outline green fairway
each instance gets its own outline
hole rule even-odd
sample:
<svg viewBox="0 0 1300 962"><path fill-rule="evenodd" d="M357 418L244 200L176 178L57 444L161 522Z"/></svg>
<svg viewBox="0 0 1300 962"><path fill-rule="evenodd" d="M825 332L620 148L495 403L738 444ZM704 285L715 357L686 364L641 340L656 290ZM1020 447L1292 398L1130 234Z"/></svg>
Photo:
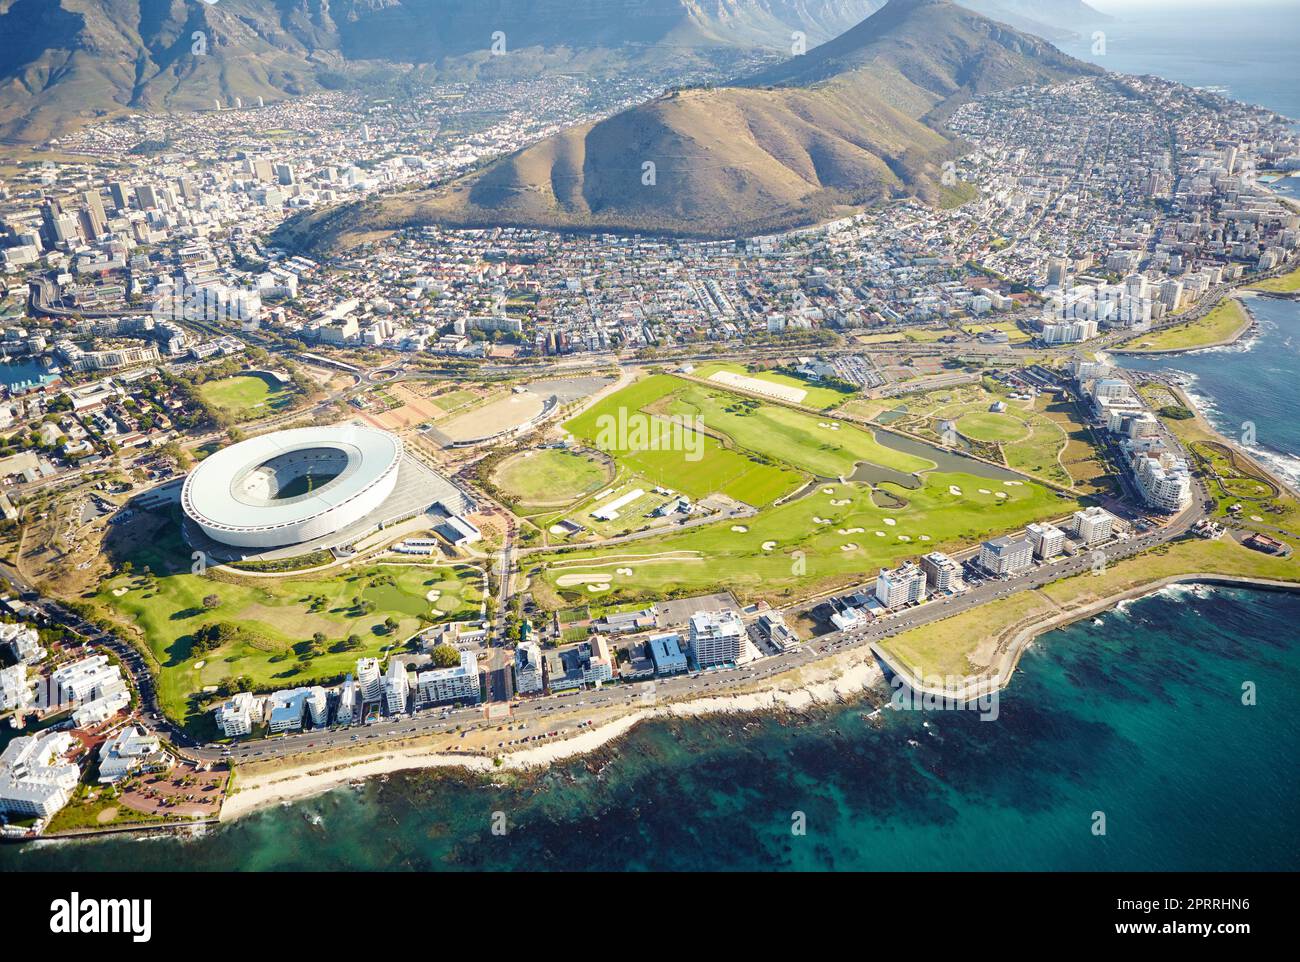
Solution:
<svg viewBox="0 0 1300 962"><path fill-rule="evenodd" d="M524 504L555 504L568 502L593 492L608 482L610 475L603 462L590 454L581 454L558 449L525 452L508 459L498 466L492 480L507 497L515 498Z"/></svg>
<svg viewBox="0 0 1300 962"><path fill-rule="evenodd" d="M468 566L435 566L412 563L379 563L361 568L332 570L319 576L239 578L214 570L204 577L184 571L166 575L165 554L143 551L132 572L106 579L93 599L117 621L137 631L162 666L157 686L163 708L176 719L191 722L196 711L195 695L229 677L248 676L256 690L266 691L335 679L354 669L356 659L404 642L424 624L447 620L478 620L482 596L480 571ZM196 632L209 625L225 625L237 630L237 636L208 651L194 651ZM348 648L344 641L354 634L361 640L357 648ZM313 634L324 634L325 642L313 648ZM394 631L384 627L390 617L398 623ZM213 595L218 603L208 608L203 601ZM141 574L147 564L155 575Z"/></svg>
<svg viewBox="0 0 1300 962"><path fill-rule="evenodd" d="M717 492L755 506L767 503L797 488L802 479L799 473L754 454L725 447L721 441L711 435L715 427L706 419L702 434L689 423L670 423L671 415L684 412L664 410L675 391L691 389L690 383L664 375L654 375L620 390L565 424L565 428L588 444L612 456L629 471L653 484L679 491L697 499ZM621 437L609 427L621 423L629 426L626 437ZM642 427L640 438L633 434Z"/></svg>
<svg viewBox="0 0 1300 962"><path fill-rule="evenodd" d="M933 462L884 447L868 432L825 416L820 417L666 375L654 375L619 391L565 425L574 434L600 448L602 418L651 416L656 439L667 439L669 418L683 418L686 424L702 423L704 453L697 461L678 450L650 450L622 444L609 452L655 482L698 497L718 491L752 504L762 504L798 486L794 468L832 479L851 474L860 460L908 473L934 468Z"/></svg>
<svg viewBox="0 0 1300 962"><path fill-rule="evenodd" d="M807 496L767 510L736 525L728 521L624 545L527 557L524 569L535 574L535 597L546 606L659 598L669 592L692 593L726 587L747 600L765 596L772 601L874 575L879 568L929 551L969 546L997 532L1015 529L1033 520L1067 514L1077 504L1031 482L998 482L968 474L926 473L924 487L912 490L885 483L880 488L905 500L905 506L889 509L877 508L866 485L830 483Z"/></svg>
<svg viewBox="0 0 1300 962"><path fill-rule="evenodd" d="M242 374L236 376L207 382L199 386L199 393L206 402L237 418L257 417L283 409L291 403L294 391L291 385L283 385L271 378L257 374Z"/></svg>

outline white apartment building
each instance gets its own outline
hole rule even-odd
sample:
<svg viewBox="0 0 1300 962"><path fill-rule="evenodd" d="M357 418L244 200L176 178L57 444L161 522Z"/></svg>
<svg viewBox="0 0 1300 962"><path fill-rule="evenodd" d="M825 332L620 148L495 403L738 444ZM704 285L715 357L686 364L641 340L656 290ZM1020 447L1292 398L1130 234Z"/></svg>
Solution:
<svg viewBox="0 0 1300 962"><path fill-rule="evenodd" d="M46 653L39 640L39 634L36 629L22 623L2 623L0 627L0 643L8 646L17 661L30 663L43 659Z"/></svg>
<svg viewBox="0 0 1300 962"><path fill-rule="evenodd" d="M925 574L930 592L946 593L962 590L961 565L945 553L936 551L923 556L920 561L921 567Z"/></svg>
<svg viewBox="0 0 1300 962"><path fill-rule="evenodd" d="M20 663L0 670L0 711L23 711L32 705L32 686L27 677L27 665Z"/></svg>
<svg viewBox="0 0 1300 962"><path fill-rule="evenodd" d="M460 664L449 668L423 670L417 673L417 697L420 704L425 705L462 701L477 703L480 699L480 684L476 653L468 650L460 652Z"/></svg>
<svg viewBox="0 0 1300 962"><path fill-rule="evenodd" d="M410 685L408 673L405 663L398 658L394 657L390 661L387 673L384 679L383 692L385 707L389 714L406 714L410 690Z"/></svg>
<svg viewBox="0 0 1300 962"><path fill-rule="evenodd" d="M1132 460L1135 481L1148 505L1165 513L1176 513L1190 503L1192 495L1192 486L1190 469L1185 461L1166 450L1133 451Z"/></svg>
<svg viewBox="0 0 1300 962"><path fill-rule="evenodd" d="M881 569L875 584L875 594L880 603L889 609L924 600L926 588L926 575L918 565L910 561L894 569Z"/></svg>
<svg viewBox="0 0 1300 962"><path fill-rule="evenodd" d="M698 667L705 668L723 665L735 665L739 660L743 646L745 633L740 617L734 610L697 612L690 618L689 648Z"/></svg>
<svg viewBox="0 0 1300 962"><path fill-rule="evenodd" d="M1012 539L1007 535L982 543L979 558L979 565L987 571L998 576L1017 574L1026 570L1032 565L1032 544L1027 539Z"/></svg>
<svg viewBox="0 0 1300 962"><path fill-rule="evenodd" d="M383 677L380 671L378 659L373 658L360 658L357 663L357 679L361 700L368 703L381 699L383 695Z"/></svg>
<svg viewBox="0 0 1300 962"><path fill-rule="evenodd" d="M272 734L300 731L309 716L314 727L322 727L328 722L328 701L324 689L318 685L275 692L269 698L268 728Z"/></svg>
<svg viewBox="0 0 1300 962"><path fill-rule="evenodd" d="M335 723L341 725L352 725L356 720L356 715L358 707L358 697L359 685L349 674L341 686L335 716Z"/></svg>
<svg viewBox="0 0 1300 962"><path fill-rule="evenodd" d="M251 733L255 721L261 721L260 701L250 692L241 692L234 695L216 709L216 723L226 737L241 737Z"/></svg>
<svg viewBox="0 0 1300 962"><path fill-rule="evenodd" d="M1029 541L1033 547L1034 555L1038 558L1044 560L1052 558L1064 551L1065 547L1065 532L1049 522L1031 523L1026 528Z"/></svg>
<svg viewBox="0 0 1300 962"><path fill-rule="evenodd" d="M80 769L66 757L80 743L65 731L47 731L40 734L15 738L0 756L0 811L21 817L49 818L66 804L80 779Z"/></svg>
<svg viewBox="0 0 1300 962"><path fill-rule="evenodd" d="M534 694L543 690L543 678L540 646L536 642L526 641L518 645L515 652L515 687L520 694Z"/></svg>
<svg viewBox="0 0 1300 962"><path fill-rule="evenodd" d="M102 784L114 783L139 771L157 771L170 767L171 757L162 749L159 738L149 734L142 728L128 725L103 743L100 749L98 781Z"/></svg>
<svg viewBox="0 0 1300 962"><path fill-rule="evenodd" d="M1112 537L1116 520L1112 514L1097 506L1092 506L1085 509L1074 512L1072 519L1073 532L1076 538L1088 545L1097 544Z"/></svg>

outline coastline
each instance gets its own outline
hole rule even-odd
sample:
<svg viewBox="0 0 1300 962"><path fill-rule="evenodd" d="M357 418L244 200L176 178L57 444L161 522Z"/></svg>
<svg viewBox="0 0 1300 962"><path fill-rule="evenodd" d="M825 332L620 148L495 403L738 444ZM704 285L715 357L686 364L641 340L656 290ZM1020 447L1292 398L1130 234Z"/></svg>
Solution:
<svg viewBox="0 0 1300 962"><path fill-rule="evenodd" d="M1241 326L1228 337L1209 343L1186 347L1157 349L1136 349L1110 348L1107 353L1115 355L1139 357L1154 357L1180 355L1229 346L1234 344L1254 330L1258 322L1251 311L1247 302L1251 298L1241 296L1248 293L1252 296L1258 295L1246 289L1228 294L1225 299L1235 300L1244 314L1244 320Z"/></svg>
<svg viewBox="0 0 1300 962"><path fill-rule="evenodd" d="M886 679L874 644L865 658L862 650L840 653L799 669L795 674L816 676L798 679L792 687L773 685L755 691L711 696L636 710L570 738L547 745L501 754L499 766L490 756L452 754L419 747L390 750L339 762L310 764L240 779L238 791L225 801L219 819L224 824L277 803L284 804L313 797L359 779L416 770L452 768L484 775L534 771L590 753L619 739L642 722L659 718L782 711L802 712L823 704L857 698ZM1015 626L994 674L982 676L958 694L969 699L1010 686L1021 657L1044 634L1115 608L1123 602L1149 596L1175 584L1202 584L1300 592L1300 583L1199 572L1154 579L1083 605ZM953 697L954 692L930 688L905 669L899 673L915 691Z"/></svg>
<svg viewBox="0 0 1300 962"><path fill-rule="evenodd" d="M420 747L395 749L331 763L326 761L237 778L237 791L226 799L218 820L228 822L268 806L312 797L359 779L418 769L452 768L484 775L533 771L592 752L623 736L641 722L657 718L771 711L803 712L822 704L859 696L885 678L882 670L864 649L834 655L792 671L784 687L780 675L761 689L729 695L714 695L633 710L572 737L537 747L501 753L499 766L491 756L446 753Z"/></svg>

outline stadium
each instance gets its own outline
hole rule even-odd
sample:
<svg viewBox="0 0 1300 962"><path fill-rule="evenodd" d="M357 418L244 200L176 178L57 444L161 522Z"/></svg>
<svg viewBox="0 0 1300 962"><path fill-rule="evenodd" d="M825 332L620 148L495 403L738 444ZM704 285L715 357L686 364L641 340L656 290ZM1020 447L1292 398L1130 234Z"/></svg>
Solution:
<svg viewBox="0 0 1300 962"><path fill-rule="evenodd" d="M184 513L212 542L244 549L269 549L312 542L353 527L378 511L394 492L403 460L403 442L387 431L350 423L326 427L310 427L274 432L238 443L209 456L187 476L180 495Z"/></svg>

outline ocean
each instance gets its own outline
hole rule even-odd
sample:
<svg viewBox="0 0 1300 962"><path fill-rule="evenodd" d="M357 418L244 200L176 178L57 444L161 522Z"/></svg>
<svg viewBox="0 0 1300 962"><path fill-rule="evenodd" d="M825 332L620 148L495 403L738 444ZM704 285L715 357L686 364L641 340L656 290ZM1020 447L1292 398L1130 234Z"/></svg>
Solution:
<svg viewBox="0 0 1300 962"><path fill-rule="evenodd" d="M1300 487L1300 404L1300 302L1256 297L1245 300L1257 323L1257 331L1236 344L1181 354L1149 357L1115 356L1114 361L1127 369L1181 374L1191 397L1216 429L1244 444L1256 457Z"/></svg>
<svg viewBox="0 0 1300 962"><path fill-rule="evenodd" d="M974 713L883 710L873 718L871 703L837 705L803 716L742 715L647 724L593 755L500 786L469 776L413 771L263 811L194 839L77 841L0 846L0 872L34 869L339 870L438 870L1043 869L1118 870L1300 869L1294 800L1300 788L1300 689L1293 683L1300 669L1300 595L1190 586L1170 588L1041 638L1028 652L993 721L983 721ZM1246 683L1253 683L1257 705L1241 703ZM1105 835L1093 834L1098 812L1105 817ZM791 831L802 817L806 834Z"/></svg>
<svg viewBox="0 0 1300 962"><path fill-rule="evenodd" d="M0 846L0 871L177 870L865 869L1300 870L1295 800L1300 789L1300 691L1294 682L1300 667L1300 595L1198 586L1170 588L1040 638L1026 654L993 722L967 712L872 711L888 694L799 716L747 715L649 723L596 753L502 785L468 775L422 772L400 774L262 811L193 839L113 839ZM1230 12L1131 17L1109 28L1104 66L1209 86L1300 118L1294 59L1299 24L1292 11L1231 5ZM1295 303L1255 300L1262 331L1250 342L1230 349L1125 363L1174 368L1192 375L1213 420L1230 433L1245 420L1255 421L1259 444L1278 458L1299 459ZM1248 683L1257 694L1257 705L1241 703ZM1093 833L1101 814L1106 834Z"/></svg>

